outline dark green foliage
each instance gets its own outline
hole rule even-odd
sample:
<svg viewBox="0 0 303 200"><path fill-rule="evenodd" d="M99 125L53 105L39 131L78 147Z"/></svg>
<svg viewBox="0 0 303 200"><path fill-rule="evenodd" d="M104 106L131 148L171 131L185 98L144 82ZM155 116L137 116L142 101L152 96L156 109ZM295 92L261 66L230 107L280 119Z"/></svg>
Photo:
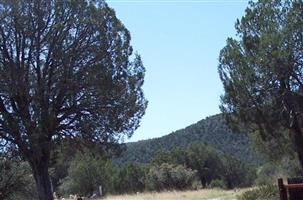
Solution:
<svg viewBox="0 0 303 200"><path fill-rule="evenodd" d="M251 147L251 143L248 136L244 133L240 134L241 133L232 132L227 126L221 114L209 117L185 128L159 138L140 141L139 142L127 143L127 150L115 161L120 164L131 162L140 163L148 163L159 149L168 150L172 150L178 147L185 147L192 143L204 143L212 146L218 150L234 157L246 163L253 164L262 162L261 156L253 151Z"/></svg>
<svg viewBox="0 0 303 200"><path fill-rule="evenodd" d="M256 178L255 182L257 185L274 184L276 183L278 178L285 177L294 177L301 176L302 174L302 169L301 169L299 161L296 159L291 159L287 157L283 157L278 161L273 162L269 162L257 168L257 180Z"/></svg>
<svg viewBox="0 0 303 200"><path fill-rule="evenodd" d="M222 162L219 156L218 152L217 152L212 148L208 146L196 144L191 144L193 145L189 145L186 149L186 157L180 161L184 160L187 167L192 169L197 170L197 174L200 180L202 185L205 187L212 181L210 180L218 179L222 173L223 168Z"/></svg>
<svg viewBox="0 0 303 200"><path fill-rule="evenodd" d="M32 177L30 166L25 162L18 161L14 160L9 160L4 158L0 158L0 192L3 195L4 199L11 200L25 200L23 199L33 200L37 198L35 185L33 175Z"/></svg>
<svg viewBox="0 0 303 200"><path fill-rule="evenodd" d="M224 156L222 159L223 165L222 170L223 168L223 173L222 178L226 184L226 188L230 189L236 187L245 187L252 186L256 178L256 170L252 167L246 165L242 162L232 157L228 156Z"/></svg>
<svg viewBox="0 0 303 200"><path fill-rule="evenodd" d="M72 143L66 140L62 140L59 144L57 144L53 151L51 155L50 166L50 170L49 168L51 180L55 191L57 190L59 186L62 182L64 178L68 176L68 169L71 164L72 160L74 160L76 154L80 152Z"/></svg>
<svg viewBox="0 0 303 200"><path fill-rule="evenodd" d="M94 156L99 160L108 160L115 155L118 155L123 147L123 145L115 144L110 144L107 149L103 149L105 145L92 145L89 147L81 146L80 149L76 142L76 145L73 140L68 139L64 139L57 143L55 148L51 155L50 170L49 168L51 180L55 191L57 190L63 179L68 176L68 170L70 166L72 161L73 161L78 157L74 158L77 154L81 154L85 155Z"/></svg>
<svg viewBox="0 0 303 200"><path fill-rule="evenodd" d="M155 154L151 161L152 164L155 165L161 165L163 163L177 163L177 160L181 160L180 159L179 157L181 153L179 152L185 152L179 149L176 149L172 151L158 150Z"/></svg>
<svg viewBox="0 0 303 200"><path fill-rule="evenodd" d="M200 182L204 187L209 186L213 180L221 180L224 184L226 188L229 188L248 186L252 185L256 177L253 168L246 165L242 162L230 156L222 154L223 153L217 151L212 147L207 145L201 144L192 144L185 148L180 148L170 151L160 151L156 154L151 163L154 165L160 165L163 163L168 163L182 165L197 172L197 175Z"/></svg>
<svg viewBox="0 0 303 200"><path fill-rule="evenodd" d="M199 187L219 187L230 188L248 186L252 185L255 178L255 171L253 170L241 161L231 156L224 154L213 147L205 144L194 143L180 148L174 148L170 151L162 150L158 150L157 152L147 165L132 163L125 164L118 167L112 166L112 170L109 172L111 177L108 181L109 187L105 188L107 193L134 193L146 190L161 190L185 188L192 189ZM179 165L185 168L195 172L195 180L190 185L184 177L181 172L179 178L184 180L186 184L184 185L174 182L174 179L170 177L166 182L160 183L156 176L151 176L151 174L156 173L156 169L161 169L161 167L169 174L177 174L174 172L180 168L174 168ZM58 160L54 166L55 167L64 168L71 164L67 164L70 159L74 160L75 149L66 146L60 151L62 155L58 154L56 156ZM61 188L67 188L68 179L65 179ZM106 157L108 156L101 152L95 151L96 155L100 154ZM166 167L161 166L166 162ZM161 174L157 174L158 178L159 178ZM94 185L92 184L84 183L88 185Z"/></svg>
<svg viewBox="0 0 303 200"><path fill-rule="evenodd" d="M63 179L59 188L59 194L64 195L74 194L78 194L86 196L91 196L97 189L100 184L105 192L108 192L112 190L113 177L112 177L115 172L115 169L111 162L101 157L96 157L89 153L77 153L73 160L72 160L68 169L68 176Z"/></svg>
<svg viewBox="0 0 303 200"><path fill-rule="evenodd" d="M68 170L68 176L62 181L60 186L61 194L78 193L88 196L90 196L100 183L107 193L133 193L145 191L180 190L201 188L202 186L207 187L215 187L230 188L248 186L252 184L254 176L252 175L254 171L239 161L231 157L227 157L210 146L202 144L193 144L184 148L180 148L170 151L159 151L148 165L139 165L132 163L118 167L114 166L103 157L97 157L90 154L77 154L72 160Z"/></svg>
<svg viewBox="0 0 303 200"><path fill-rule="evenodd" d="M185 158L190 154L183 150L179 149L172 152L165 152L169 157L176 156L174 160L170 163L166 163L167 159L160 160L155 157L155 161L148 165L138 165L130 163L124 166L117 167L113 165L103 157L98 157L94 156L90 153L83 154L79 153L71 160L68 170L68 176L63 179L60 183L59 190L59 194L66 195L73 193L78 193L87 196L91 196L98 185L102 185L106 193L114 193L118 194L125 193L132 193L141 192L147 190L151 191L172 190L197 189L201 183L198 172L197 170L187 167L182 161L186 159L189 163L193 164L198 162L193 161L198 157L197 153L195 158L192 151L196 150L193 144L190 153L192 157L190 160ZM205 167L203 177L212 177L211 173L216 173L216 166L212 166L214 169L210 171L211 165L206 164L203 158L203 163ZM201 157L202 159L202 149L206 149L203 144L200 152ZM209 150L203 153L208 158L207 153L212 152ZM158 155L162 155L160 151ZM216 153L216 157L218 160L218 156Z"/></svg>
<svg viewBox="0 0 303 200"><path fill-rule="evenodd" d="M164 163L174 166L180 165L195 172L196 174L195 185L198 186L210 187L212 181L217 180L226 188L231 188L251 185L255 177L255 171L253 170L241 161L231 156L225 154L210 145L196 143L192 144L183 144L178 148L174 147L169 151L158 149L147 165L143 165L139 162L129 163L117 166L112 166L110 183L111 187L107 188L107 193L131 193L140 192L146 190L156 190L168 189L168 186L158 188L151 186L157 180L153 180L151 176L148 176L151 167L158 168ZM67 163L74 159L75 149L70 145L58 146L58 154L56 154L56 161L54 165L55 172L53 177L57 179L58 184L62 183L62 179L64 171L68 171L66 167L71 164ZM210 117L205 121L201 121L206 124L209 123L215 125L209 125L211 130L221 130L216 124L221 125L222 117L221 115ZM234 138L246 138L248 142L248 136L229 132L224 132ZM235 140L232 144L244 147L248 143ZM95 151L96 156L100 154L106 157L109 157L101 151ZM177 189L182 186L173 186ZM148 144L145 150L148 150L149 145ZM136 152L141 156L142 152ZM172 169L175 167L165 168L168 169ZM221 133L214 136L217 136L224 133ZM227 128L224 124L223 128ZM173 134L169 137L173 138ZM63 183L66 183L66 180Z"/></svg>
<svg viewBox="0 0 303 200"><path fill-rule="evenodd" d="M157 166L152 166L147 174L146 179L146 188L149 190L154 190L158 191L165 190L176 190L195 189L196 186L197 188L197 175L196 171L189 168L185 168L184 166L180 165L176 165L165 163L161 164L163 165Z"/></svg>
<svg viewBox="0 0 303 200"><path fill-rule="evenodd" d="M134 193L149 190L190 189L198 188L203 186L208 187L212 186L217 187L215 182L211 185L211 181L218 180L220 183L220 187L229 188L251 185L252 181L249 176L250 172L250 168L232 157L228 157L221 152L216 150L212 147L204 144L194 143L182 148L177 148L170 151L159 150L147 166L130 163L118 167L110 164L107 160L109 157L101 152L89 150L90 154L86 154L77 153L76 149L70 148L71 146L60 147L53 166L51 175L60 187L61 194L78 193L90 196L93 190L95 190L98 184L102 184L106 193L114 193L118 194L125 193ZM194 172L194 179L193 174L188 172Z"/></svg>
<svg viewBox="0 0 303 200"><path fill-rule="evenodd" d="M2 149L14 148L18 154L27 160L30 164L37 186L38 195L40 200L52 200L51 185L48 172L50 155L56 143L63 138L68 138L79 144L87 144L92 147L98 142L105 150L125 137L130 137L139 124L141 118L145 112L147 102L143 94L142 87L144 80L145 69L139 55L134 55L130 42L130 33L116 16L114 10L108 7L104 0L79 0L75 1L65 0L2 0L0 4L0 122L1 129L0 140Z"/></svg>
<svg viewBox="0 0 303 200"><path fill-rule="evenodd" d="M218 70L223 83L225 92L222 98L221 110L225 113L230 125L240 127L244 125L259 136L266 143L280 148L271 148L272 150L277 149L276 154L280 155L281 150L290 143L292 148L297 154L303 169L303 58L303 54L302 50L303 46L303 17L302 13L303 7L303 1L299 0L260 0L255 2L251 1L243 17L236 22L237 39L228 38L226 46L222 49L220 53Z"/></svg>
<svg viewBox="0 0 303 200"><path fill-rule="evenodd" d="M113 175L113 192L116 193L131 193L142 192L145 188L145 172L146 170L144 166L141 166L133 164L129 164L117 170L117 172Z"/></svg>
<svg viewBox="0 0 303 200"><path fill-rule="evenodd" d="M276 185L265 185L249 190L245 192L236 199L240 200L276 200L280 198L279 195L278 186Z"/></svg>
<svg viewBox="0 0 303 200"><path fill-rule="evenodd" d="M254 150L261 153L265 159L266 160L273 162L278 162L285 157L287 157L293 160L298 158L297 157L293 147L289 137L288 138L288 133L282 134L278 137L271 138L266 140L263 140L260 136L259 131L254 131L251 135L250 137L253 145Z"/></svg>
<svg viewBox="0 0 303 200"><path fill-rule="evenodd" d="M227 189L225 181L220 179L215 179L211 181L209 185L209 188L214 188Z"/></svg>

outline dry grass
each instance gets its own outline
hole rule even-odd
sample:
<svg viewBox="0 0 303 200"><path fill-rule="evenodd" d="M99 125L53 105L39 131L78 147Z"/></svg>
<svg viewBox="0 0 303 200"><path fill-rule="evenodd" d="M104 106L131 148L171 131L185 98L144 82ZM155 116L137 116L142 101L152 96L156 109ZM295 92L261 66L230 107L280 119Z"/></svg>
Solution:
<svg viewBox="0 0 303 200"><path fill-rule="evenodd" d="M237 195L241 194L246 189L238 190L228 190L208 189L202 189L204 190L192 191L178 192L174 191L170 192L152 193L143 193L131 195L109 196L108 196L102 200L235 200Z"/></svg>

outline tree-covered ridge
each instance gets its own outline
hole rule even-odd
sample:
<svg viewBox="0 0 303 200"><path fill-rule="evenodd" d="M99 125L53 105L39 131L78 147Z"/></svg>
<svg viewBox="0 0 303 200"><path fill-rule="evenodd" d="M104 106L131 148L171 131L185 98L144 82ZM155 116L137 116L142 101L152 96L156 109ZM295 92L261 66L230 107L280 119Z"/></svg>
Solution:
<svg viewBox="0 0 303 200"><path fill-rule="evenodd" d="M260 159L260 155L258 155L252 150L251 143L247 134L243 133L235 133L228 128L221 114L218 114L202 120L183 129L178 130L162 137L135 142L127 143L127 150L116 160L120 163L134 162L137 163L148 163L150 160L157 151L161 149L166 150L171 150L177 147L184 147L191 143L204 143L212 146L219 151L223 152L250 164L258 163Z"/></svg>

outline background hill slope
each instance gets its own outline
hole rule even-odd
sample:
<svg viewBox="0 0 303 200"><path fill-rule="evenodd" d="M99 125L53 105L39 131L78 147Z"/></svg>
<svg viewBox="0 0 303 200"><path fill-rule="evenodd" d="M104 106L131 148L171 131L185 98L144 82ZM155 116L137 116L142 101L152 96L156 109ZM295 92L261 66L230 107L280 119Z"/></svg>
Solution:
<svg viewBox="0 0 303 200"><path fill-rule="evenodd" d="M162 137L135 142L127 143L127 149L116 161L121 164L129 162L142 163L148 163L155 153L160 149L169 150L176 148L184 147L192 143L204 143L213 146L219 151L232 156L240 160L250 164L257 164L260 160L260 155L259 155L252 151L251 143L247 134L243 133L234 133L227 127L221 113L202 120L183 129L178 130Z"/></svg>

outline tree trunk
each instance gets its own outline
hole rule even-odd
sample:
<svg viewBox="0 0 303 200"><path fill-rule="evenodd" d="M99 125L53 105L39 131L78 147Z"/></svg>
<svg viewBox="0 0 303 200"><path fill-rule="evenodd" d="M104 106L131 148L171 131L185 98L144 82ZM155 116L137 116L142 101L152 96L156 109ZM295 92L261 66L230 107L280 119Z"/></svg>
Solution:
<svg viewBox="0 0 303 200"><path fill-rule="evenodd" d="M41 160L37 162L32 162L31 164L34 176L36 183L38 196L39 200L53 200L53 194L52 194L50 178L48 172L48 161L46 162L45 160Z"/></svg>

